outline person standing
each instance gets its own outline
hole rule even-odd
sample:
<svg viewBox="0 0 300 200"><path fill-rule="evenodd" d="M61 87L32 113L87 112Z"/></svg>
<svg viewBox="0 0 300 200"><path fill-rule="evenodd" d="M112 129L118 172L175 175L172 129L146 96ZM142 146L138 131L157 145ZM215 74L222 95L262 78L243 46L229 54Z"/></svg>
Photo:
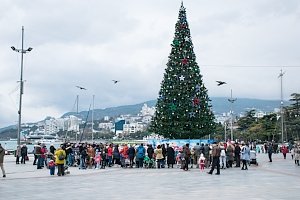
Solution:
<svg viewBox="0 0 300 200"><path fill-rule="evenodd" d="M284 157L285 160L286 158L286 154L288 153L288 149L284 144L281 149L282 153Z"/></svg>
<svg viewBox="0 0 300 200"><path fill-rule="evenodd" d="M246 144L242 143L241 155L242 163L243 164L241 170L248 170L247 163L250 159L250 150L248 144L244 145Z"/></svg>
<svg viewBox="0 0 300 200"><path fill-rule="evenodd" d="M129 164L131 169L133 166L135 154L135 149L132 144L131 144L128 150L128 157L130 162L131 163Z"/></svg>
<svg viewBox="0 0 300 200"><path fill-rule="evenodd" d="M183 169L184 171L188 171L188 165L190 161L191 152L189 146L189 144L185 144L187 145L183 146L183 157L182 155L184 162Z"/></svg>
<svg viewBox="0 0 300 200"><path fill-rule="evenodd" d="M26 144L23 144L22 148L21 146L21 164L25 164L25 162L28 157L27 158L28 154L27 156L27 149L28 151Z"/></svg>
<svg viewBox="0 0 300 200"><path fill-rule="evenodd" d="M300 163L299 165L300 155L300 146L299 143L296 147L295 145L294 151L295 157L294 155L295 165L296 163L299 167Z"/></svg>
<svg viewBox="0 0 300 200"><path fill-rule="evenodd" d="M50 146L50 154L51 152L54 156L54 154L56 150L56 149L52 143Z"/></svg>
<svg viewBox="0 0 300 200"><path fill-rule="evenodd" d="M208 174L212 174L215 168L216 167L217 167L217 171L216 175L220 175L220 149L219 144L218 146L216 142L215 141L212 147L212 165L211 169L208 173Z"/></svg>
<svg viewBox="0 0 300 200"><path fill-rule="evenodd" d="M63 176L65 175L64 170L64 165L66 156L66 152L60 147L56 150L55 155L55 163L57 166L58 171L57 175L59 176Z"/></svg>
<svg viewBox="0 0 300 200"><path fill-rule="evenodd" d="M15 154L16 158L16 164L20 164L21 150L21 148L18 144L16 151L16 156Z"/></svg>
<svg viewBox="0 0 300 200"><path fill-rule="evenodd" d="M227 145L226 152L228 163L228 167L231 168L232 168L233 163L234 159L234 146L230 143Z"/></svg>
<svg viewBox="0 0 300 200"><path fill-rule="evenodd" d="M272 159L273 147L272 143L269 143L267 150L269 159L269 162L272 162Z"/></svg>
<svg viewBox="0 0 300 200"><path fill-rule="evenodd" d="M234 152L235 156L236 166L234 167L240 167L240 155L241 149L238 143L237 142L235 148Z"/></svg>
<svg viewBox="0 0 300 200"><path fill-rule="evenodd" d="M210 151L210 146L206 143L203 149L203 153L205 158L205 167L208 168L210 164L209 155L210 157L209 153Z"/></svg>
<svg viewBox="0 0 300 200"><path fill-rule="evenodd" d="M220 143L220 152L221 150L220 155L220 161L221 169L226 169L227 165L226 158L226 148L223 143Z"/></svg>
<svg viewBox="0 0 300 200"><path fill-rule="evenodd" d="M161 168L163 164L162 161L163 163L163 155L161 145L158 145L155 151L157 166L157 168Z"/></svg>
<svg viewBox="0 0 300 200"><path fill-rule="evenodd" d="M143 168L143 162L145 155L146 150L145 149L143 146L143 143L141 143L141 145L137 148L136 153L136 157L138 161L137 166L139 168Z"/></svg>
<svg viewBox="0 0 300 200"><path fill-rule="evenodd" d="M6 175L3 164L4 163L5 149L1 146L1 142L0 145L0 165L4 179L6 176Z"/></svg>
<svg viewBox="0 0 300 200"><path fill-rule="evenodd" d="M175 163L175 152L173 148L174 147L172 147L167 144L167 164L169 169L171 165L172 169L173 167L173 166Z"/></svg>
<svg viewBox="0 0 300 200"><path fill-rule="evenodd" d="M151 159L153 158L154 150L151 143L150 145L149 143L147 150L148 157Z"/></svg>
<svg viewBox="0 0 300 200"><path fill-rule="evenodd" d="M198 161L200 157L200 155L202 152L201 151L201 147L199 143L195 143L197 144L193 147L194 152L194 156L196 164L196 168L199 168L199 162Z"/></svg>

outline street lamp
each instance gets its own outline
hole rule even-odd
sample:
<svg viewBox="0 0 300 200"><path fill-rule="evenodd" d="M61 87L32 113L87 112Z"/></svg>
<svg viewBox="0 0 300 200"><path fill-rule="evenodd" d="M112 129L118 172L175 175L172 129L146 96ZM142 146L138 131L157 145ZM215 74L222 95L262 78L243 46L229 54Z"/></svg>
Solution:
<svg viewBox="0 0 300 200"><path fill-rule="evenodd" d="M12 45L11 49L16 52L21 53L21 67L20 84L20 95L19 104L18 117L19 115L18 122L18 129L17 140L17 144L20 145L20 141L21 125L21 115L22 103L23 85L23 54L24 54L31 51L34 48L29 47L28 49L24 50L24 26L22 26L22 48L20 49L18 49L13 46Z"/></svg>
<svg viewBox="0 0 300 200"><path fill-rule="evenodd" d="M233 105L232 107L233 103L237 100L236 98L232 98L232 88L231 90L231 96L228 100L231 104L231 109L230 113L231 117L230 121L231 127L231 141L233 141L233 107L232 109Z"/></svg>
<svg viewBox="0 0 300 200"><path fill-rule="evenodd" d="M281 82L281 102L280 106L281 122L281 135L282 145L284 142L284 135L283 137L284 131L284 121L283 117L284 119L283 104L283 79L284 71L283 73L282 68L280 72L280 73L278 77L279 78L280 76Z"/></svg>

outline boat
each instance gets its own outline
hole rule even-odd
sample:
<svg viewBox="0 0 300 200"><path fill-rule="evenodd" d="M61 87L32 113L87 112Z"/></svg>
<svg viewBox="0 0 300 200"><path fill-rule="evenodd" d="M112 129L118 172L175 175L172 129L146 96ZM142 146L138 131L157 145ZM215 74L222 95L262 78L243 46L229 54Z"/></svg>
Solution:
<svg viewBox="0 0 300 200"><path fill-rule="evenodd" d="M59 143L64 142L56 135L57 136L51 135L47 135L40 134L36 135L28 135L26 136L26 140L27 142L38 143L50 144L55 143Z"/></svg>

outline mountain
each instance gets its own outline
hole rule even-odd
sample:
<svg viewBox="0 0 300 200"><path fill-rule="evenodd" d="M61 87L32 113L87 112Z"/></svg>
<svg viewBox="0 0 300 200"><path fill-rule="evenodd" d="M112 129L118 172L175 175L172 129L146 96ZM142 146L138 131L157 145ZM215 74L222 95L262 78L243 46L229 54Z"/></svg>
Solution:
<svg viewBox="0 0 300 200"><path fill-rule="evenodd" d="M231 106L234 113L239 114L243 113L252 109L259 110L265 112L273 112L275 108L280 108L280 100L263 100L259 99L239 98L233 103L231 104L226 97L212 97L211 100L213 110L216 115L218 114L227 113L231 110ZM127 105L121 106L102 109L94 109L94 119L97 120L101 119L106 116L112 117L116 117L116 116L129 114L134 115L138 114L141 110L143 105L146 104L150 107L156 106L156 100L152 100L141 103L132 105ZM79 113L71 112L66 113L61 117L67 117L65 116L73 115L78 116L85 120L86 120L88 114L88 120L91 120L91 112L83 111ZM16 125L12 125L4 128L0 128L0 134L11 129L16 129ZM289 105L289 102L284 102L284 105Z"/></svg>
<svg viewBox="0 0 300 200"><path fill-rule="evenodd" d="M275 108L280 108L280 100L266 100L256 99L242 98L238 99L231 105L231 104L226 97L212 97L211 100L213 112L216 114L228 113L231 109L231 106L233 111L238 114L243 113L252 109L259 110L265 112L273 112ZM129 114L134 115L138 114L141 110L143 105L146 104L150 107L156 106L156 100L152 100L137 104L121 106L102 109L94 109L94 120L100 119L106 116L112 117L116 117L116 116ZM88 115L88 120L91 120L91 112L83 111L79 113L71 112L66 113L61 117L67 117L65 116L73 115L78 116L85 120ZM284 102L284 105L286 105L290 102Z"/></svg>

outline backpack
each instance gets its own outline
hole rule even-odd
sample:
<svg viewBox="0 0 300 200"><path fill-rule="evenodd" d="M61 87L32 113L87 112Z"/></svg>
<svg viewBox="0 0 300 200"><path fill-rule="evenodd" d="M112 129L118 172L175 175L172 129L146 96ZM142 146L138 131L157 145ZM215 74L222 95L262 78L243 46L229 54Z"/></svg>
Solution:
<svg viewBox="0 0 300 200"><path fill-rule="evenodd" d="M143 147L139 147L138 150L139 157L140 156L144 156L144 148Z"/></svg>
<svg viewBox="0 0 300 200"><path fill-rule="evenodd" d="M65 158L66 157L62 154L64 153L60 153L60 155L58 157L59 160L64 160Z"/></svg>

